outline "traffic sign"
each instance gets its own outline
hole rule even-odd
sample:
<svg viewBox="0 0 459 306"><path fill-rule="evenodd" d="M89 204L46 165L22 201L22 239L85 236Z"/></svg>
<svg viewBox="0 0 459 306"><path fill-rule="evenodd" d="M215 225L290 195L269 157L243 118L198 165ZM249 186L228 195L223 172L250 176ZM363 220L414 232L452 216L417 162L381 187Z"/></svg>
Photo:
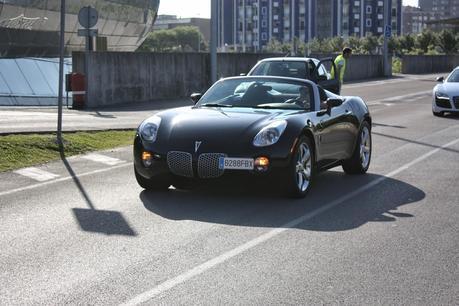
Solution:
<svg viewBox="0 0 459 306"><path fill-rule="evenodd" d="M80 9L78 16L78 20L81 26L85 28L90 28L94 27L97 23L98 19L98 14L97 10L90 6L88 6Z"/></svg>
<svg viewBox="0 0 459 306"><path fill-rule="evenodd" d="M386 25L385 28L385 36L386 38L390 38L392 34L391 26L390 25Z"/></svg>
<svg viewBox="0 0 459 306"><path fill-rule="evenodd" d="M98 29L78 29L77 31L77 35L80 36L85 37L87 36L94 37L98 35Z"/></svg>

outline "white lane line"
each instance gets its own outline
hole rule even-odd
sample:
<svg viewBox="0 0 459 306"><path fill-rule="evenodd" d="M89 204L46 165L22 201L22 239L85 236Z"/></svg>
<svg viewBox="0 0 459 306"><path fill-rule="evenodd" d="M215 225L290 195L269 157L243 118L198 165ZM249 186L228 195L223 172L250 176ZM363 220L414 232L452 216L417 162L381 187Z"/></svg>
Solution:
<svg viewBox="0 0 459 306"><path fill-rule="evenodd" d="M125 161L115 158L100 154L94 153L90 154L88 154L81 157L84 159L85 159L100 163L111 166L117 165L125 162Z"/></svg>
<svg viewBox="0 0 459 306"><path fill-rule="evenodd" d="M216 266L223 263L228 260L253 248L266 241L322 213L350 199L392 177L428 158L439 151L455 144L459 142L459 138L438 148L434 149L391 172L384 176L380 177L345 195L317 209L287 223L262 235L239 246L199 265L186 272L166 281L122 304L124 306L138 305L147 302L153 298L177 286L194 277L199 275Z"/></svg>
<svg viewBox="0 0 459 306"><path fill-rule="evenodd" d="M60 176L59 175L49 172L33 167L28 167L30 168L25 168L14 171L14 173L30 178L37 181L42 182L48 181L56 178Z"/></svg>
<svg viewBox="0 0 459 306"><path fill-rule="evenodd" d="M28 190L44 186L50 185L55 183L67 181L72 180L72 178L73 177L69 176L45 182L31 185L6 191L0 192L0 197L18 192L22 192ZM124 163L126 164L122 164L115 166L111 167L92 171L76 175L79 178L91 175L110 171L116 169L134 165L131 163Z"/></svg>
<svg viewBox="0 0 459 306"><path fill-rule="evenodd" d="M432 93L432 89L428 91L424 91L397 96L394 96L380 99L368 101L366 105L374 105L384 103L397 102L401 100L416 99L418 99L428 95L428 94Z"/></svg>

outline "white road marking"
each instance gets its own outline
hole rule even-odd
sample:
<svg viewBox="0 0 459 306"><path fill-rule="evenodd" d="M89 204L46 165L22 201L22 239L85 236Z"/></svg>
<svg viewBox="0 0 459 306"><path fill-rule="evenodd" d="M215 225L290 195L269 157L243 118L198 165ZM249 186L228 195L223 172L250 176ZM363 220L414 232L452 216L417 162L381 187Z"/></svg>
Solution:
<svg viewBox="0 0 459 306"><path fill-rule="evenodd" d="M287 223L260 236L216 257L207 261L202 264L197 266L186 272L166 281L122 304L124 306L138 305L147 302L153 298L179 285L192 278L197 276L230 259L245 252L274 237L338 205L379 184L387 179L392 177L428 158L439 151L455 144L459 142L459 138L438 148L432 150L391 172L384 176L380 177L345 195L317 209Z"/></svg>
<svg viewBox="0 0 459 306"><path fill-rule="evenodd" d="M100 163L105 164L111 166L117 165L125 162L125 161L115 158L99 154L95 153L91 153L93 154L90 154L82 156L83 159L85 159Z"/></svg>
<svg viewBox="0 0 459 306"><path fill-rule="evenodd" d="M348 84L343 86L344 89L349 88L356 88L372 86L379 85L397 83L407 82L411 81L411 82L415 81L426 80L430 80L430 78L426 78L426 76L408 76L404 75L403 79L397 78L399 79L393 79L381 80L364 82L358 83ZM432 78L432 82L434 83L435 81L433 75Z"/></svg>
<svg viewBox="0 0 459 306"><path fill-rule="evenodd" d="M34 189L40 187L50 185L55 183L67 181L72 180L72 176L69 176L45 182L31 185L6 191L0 192L0 197L18 192L22 192L28 190ZM126 163L107 168L92 171L76 175L79 178L91 175L105 172L129 166L132 166L132 163Z"/></svg>
<svg viewBox="0 0 459 306"><path fill-rule="evenodd" d="M405 101L409 99L412 100L416 100L429 94L432 93L432 89L428 91L424 91L397 96L389 97L370 101L366 102L368 106L369 105L373 105L387 103L393 102L397 102L401 100L405 100Z"/></svg>
<svg viewBox="0 0 459 306"><path fill-rule="evenodd" d="M31 168L25 168L14 171L14 173L33 179L37 181L42 182L48 181L56 178L60 176L34 167L29 167Z"/></svg>

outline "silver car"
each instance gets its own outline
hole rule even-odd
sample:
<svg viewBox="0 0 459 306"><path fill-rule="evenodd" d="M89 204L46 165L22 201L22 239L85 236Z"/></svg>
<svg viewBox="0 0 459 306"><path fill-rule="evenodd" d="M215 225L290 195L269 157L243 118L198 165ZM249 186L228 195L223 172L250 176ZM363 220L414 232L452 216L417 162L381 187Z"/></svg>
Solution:
<svg viewBox="0 0 459 306"><path fill-rule="evenodd" d="M433 94L432 109L433 115L441 117L444 116L445 112L452 112L459 113L459 67L456 67L446 78L442 77L437 78L437 81L441 83L436 85L433 90Z"/></svg>

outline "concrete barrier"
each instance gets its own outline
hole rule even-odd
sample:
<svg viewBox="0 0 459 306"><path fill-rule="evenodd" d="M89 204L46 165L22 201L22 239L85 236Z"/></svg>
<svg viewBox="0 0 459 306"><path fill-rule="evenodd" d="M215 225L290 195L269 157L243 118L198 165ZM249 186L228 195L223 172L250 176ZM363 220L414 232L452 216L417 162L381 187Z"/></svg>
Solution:
<svg viewBox="0 0 459 306"><path fill-rule="evenodd" d="M203 53L134 53L112 52L95 52L90 54L89 61L89 101L85 106L94 107L136 102L145 102L163 99L186 97L193 92L204 92L210 85L210 59L209 54ZM218 56L218 69L217 74L219 78L238 75L242 73L246 73L262 58L277 56L283 56L278 54L248 54L222 53ZM360 55L351 57L345 76L345 81L368 79L383 76L381 56ZM73 72L84 72L84 53L73 53ZM324 55L312 55L312 57L324 57Z"/></svg>
<svg viewBox="0 0 459 306"><path fill-rule="evenodd" d="M429 73L444 72L448 72L452 70L459 65L459 55L441 55L427 56L415 55L406 55L402 57L402 74L420 74Z"/></svg>

